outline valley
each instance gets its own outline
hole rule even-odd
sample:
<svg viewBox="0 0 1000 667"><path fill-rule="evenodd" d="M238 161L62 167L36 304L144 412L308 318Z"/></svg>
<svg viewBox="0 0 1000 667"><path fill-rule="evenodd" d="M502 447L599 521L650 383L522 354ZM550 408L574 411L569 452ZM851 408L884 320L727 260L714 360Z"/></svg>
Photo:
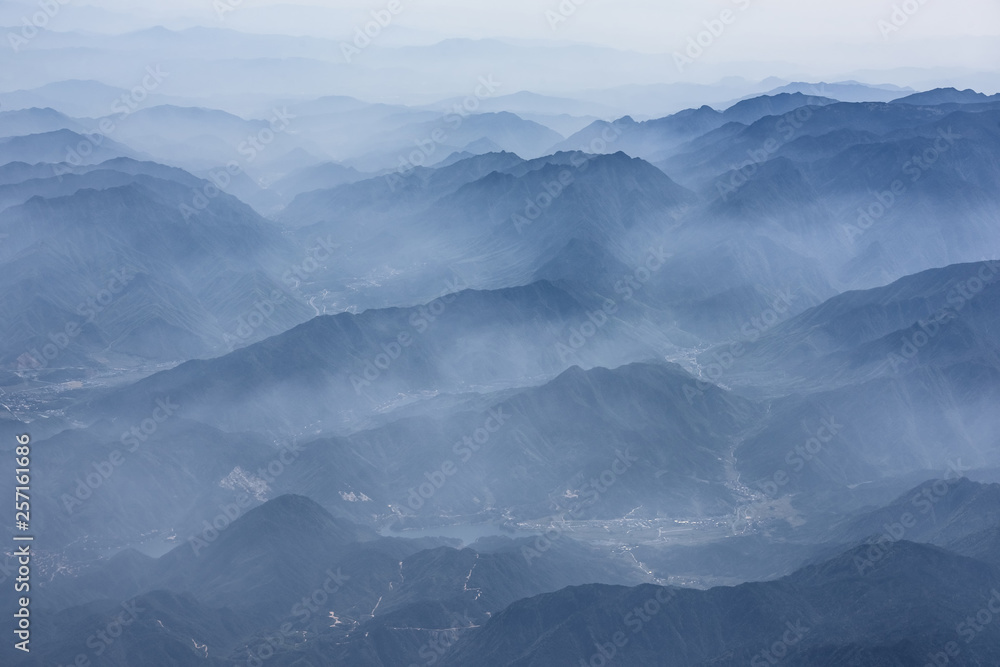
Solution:
<svg viewBox="0 0 1000 667"><path fill-rule="evenodd" d="M149 17L96 0L49 15L90 27L46 30L0 59L0 458L14 460L19 435L31 434L31 651L0 643L0 663L30 667L451 666L891 667L1000 664L1000 624L974 621L1000 586L1000 108L993 69L902 66L808 79L777 61L755 64L766 75L721 76L745 28L768 50L777 45L750 15L790 22L797 14L756 6L723 35L681 6L639 12L706 29L712 48L685 65L712 82L669 81L674 55L524 33L524 39L431 37L449 24L433 7L366 16L353 34L372 38L344 64L339 40L309 33L358 22L343 6L232 4L215 25L159 2ZM950 51L941 37L922 52L957 58L989 51L988 35ZM603 17L609 9L580 4L559 31ZM17 552L0 545L0 586L16 579ZM9 620L24 603L4 593L0 607ZM0 494L14 495L16 476L0 473ZM871 53L904 50L905 44L869 44ZM4 532L19 534L12 513L0 516Z"/></svg>

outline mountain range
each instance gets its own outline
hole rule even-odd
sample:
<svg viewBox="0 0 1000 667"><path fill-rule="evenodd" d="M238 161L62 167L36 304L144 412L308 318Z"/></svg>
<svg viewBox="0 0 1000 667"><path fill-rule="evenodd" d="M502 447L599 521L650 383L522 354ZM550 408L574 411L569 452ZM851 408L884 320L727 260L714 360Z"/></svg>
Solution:
<svg viewBox="0 0 1000 667"><path fill-rule="evenodd" d="M226 28L156 29L106 37L50 30L9 81L0 126L0 451L18 459L16 435L30 433L32 653L0 648L2 664L49 665L644 665L991 665L1000 653L1000 457L1000 402L999 101L962 85L934 90L846 82L730 81L714 86L654 83L671 59L582 45L551 48L486 40L367 48L353 68L331 60L330 39L242 33ZM553 89L515 84L506 75L545 51L551 68L602 53L602 65ZM123 68L121 53L162 54L163 88L87 79L83 67ZM429 77L419 101L403 93L446 61L472 87L463 95ZM397 99L366 97L366 77L379 70L400 84ZM16 577L17 554L0 551L0 584ZM57 59L72 60L61 83L37 74ZM16 495L14 475L3 475L0 494ZM250 71L260 76L253 93L241 83ZM19 602L6 596L0 608L13 615Z"/></svg>

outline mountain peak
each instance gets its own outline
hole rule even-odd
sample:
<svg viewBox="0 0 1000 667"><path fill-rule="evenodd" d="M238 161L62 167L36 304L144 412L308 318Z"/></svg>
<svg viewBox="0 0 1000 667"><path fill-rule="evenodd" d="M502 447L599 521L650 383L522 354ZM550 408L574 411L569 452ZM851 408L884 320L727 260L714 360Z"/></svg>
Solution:
<svg viewBox="0 0 1000 667"><path fill-rule="evenodd" d="M989 96L971 89L960 90L953 87L939 88L906 96L893 100L890 104L905 104L921 106L932 106L946 104L973 104L991 102L1000 100L1000 94Z"/></svg>

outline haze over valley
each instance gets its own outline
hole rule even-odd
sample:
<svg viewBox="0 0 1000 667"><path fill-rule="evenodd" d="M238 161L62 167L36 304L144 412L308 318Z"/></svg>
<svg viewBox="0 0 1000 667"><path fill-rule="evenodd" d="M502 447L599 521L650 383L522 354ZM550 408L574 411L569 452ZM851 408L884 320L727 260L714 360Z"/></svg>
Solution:
<svg viewBox="0 0 1000 667"><path fill-rule="evenodd" d="M0 455L0 493L17 501L1 518L0 605L7 621L0 663L37 666L573 666L895 666L1000 665L1000 101L998 8L985 2L866 4L808 8L791 2L565 3L279 3L264 0L152 3L5 2L0 16Z"/></svg>

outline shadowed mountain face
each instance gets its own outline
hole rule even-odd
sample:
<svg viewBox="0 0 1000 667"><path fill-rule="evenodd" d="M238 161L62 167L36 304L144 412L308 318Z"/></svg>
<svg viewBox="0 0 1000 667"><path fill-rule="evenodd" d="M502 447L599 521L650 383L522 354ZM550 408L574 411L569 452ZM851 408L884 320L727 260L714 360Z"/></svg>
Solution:
<svg viewBox="0 0 1000 667"><path fill-rule="evenodd" d="M98 367L136 360L177 361L232 349L305 320L311 311L281 280L281 274L297 252L278 230L228 195L212 201L204 211L192 216L182 209L197 180L183 173L126 162L107 164L108 168L56 178L30 180L4 187L27 202L6 209L0 227L8 237L0 251L0 262L10 270L4 272L3 308L6 331L1 359L5 367L44 375L51 369Z"/></svg>
<svg viewBox="0 0 1000 667"><path fill-rule="evenodd" d="M906 104L928 106L933 106L949 104L979 104L1000 101L1000 95L988 96L970 89L960 90L953 88L943 88L910 95L893 100L894 104Z"/></svg>
<svg viewBox="0 0 1000 667"><path fill-rule="evenodd" d="M481 623L515 600L591 580L632 584L642 580L634 565L567 539L533 560L523 557L526 544L499 537L462 549L443 545L445 540L404 540L378 537L374 532L331 516L317 504L302 496L281 496L233 520L230 525L202 534L156 560L126 551L73 577L58 577L44 586L38 596L41 607L66 608L49 622L62 638L43 652L47 660L72 661L78 640L85 643L89 627L125 609L129 617L121 619L131 637L118 646L116 660L143 661L166 649L183 665L199 649L224 664L253 657L266 640L262 628L285 627L286 642L310 650L300 639L314 634L321 644L340 644L339 653L363 649L370 631L387 636L382 652L394 645L405 654L419 648L406 645L413 631L425 641L433 636L435 623L460 615L469 623Z"/></svg>
<svg viewBox="0 0 1000 667"><path fill-rule="evenodd" d="M95 164L118 157L128 157L137 158L139 154L128 147L101 135L92 136L78 133L69 129L58 129L46 132L9 136L0 140L1 159L6 163L21 161L33 164L41 162L55 164L64 162L88 164Z"/></svg>
<svg viewBox="0 0 1000 667"><path fill-rule="evenodd" d="M622 154L596 156L574 152L527 161L507 152L471 157L437 169L419 168L298 196L280 217L303 240L332 237L341 245L328 269L311 272L305 279L306 289L323 292L323 305L340 310L346 305L363 308L424 302L438 296L445 282L458 273L474 287L491 289L527 283L571 244L589 243L634 270L652 253L671 246L670 233L694 201L693 195L649 164ZM621 275L593 275L604 282L609 293ZM380 258L376 264L366 259L374 253Z"/></svg>
<svg viewBox="0 0 1000 667"><path fill-rule="evenodd" d="M0 647L3 665L407 666L426 665L944 666L996 664L1000 649L1000 440L999 203L1000 101L972 90L763 81L635 86L575 92L569 69L560 94L540 94L486 70L541 55L578 66L591 47L552 49L487 40L397 48L411 33L386 6L379 47L214 28L110 35L99 50L87 34L46 29L11 76L19 81L58 57L126 68L135 50L189 53L190 60L164 68L164 85L76 80L3 94L0 135L0 450L30 470L32 653ZM350 97L366 76L416 80L447 61L473 89L438 93L428 78L420 103ZM607 51L589 86L612 63L621 72L670 62ZM270 14L268 6L218 3L229 26ZM274 88L294 63L296 75L324 81L324 97L302 94L296 81ZM0 552L0 585L17 576L19 545ZM14 475L0 475L0 494L16 495ZM0 607L10 620L21 602L0 595ZM347 32L356 19L327 7ZM259 76L251 93L240 83L247 71ZM694 94L699 103L666 116Z"/></svg>
<svg viewBox="0 0 1000 667"><path fill-rule="evenodd" d="M946 367L965 362L976 362L991 366L995 364L992 352L996 350L997 287L1000 265L989 260L981 263L956 265L928 271L902 279L885 287L842 294L777 326L746 346L747 353L736 369L781 368L802 376L816 377L818 368L828 380L843 382L879 375L907 374L925 365Z"/></svg>
<svg viewBox="0 0 1000 667"><path fill-rule="evenodd" d="M960 477L953 471L945 480L930 480L911 490L885 507L852 518L834 532L834 539L843 542L860 542L875 538L883 538L887 526L892 526L907 514L920 518L919 522L906 522L914 525L904 526L909 540L951 547L955 551L974 558L985 554L979 541L989 536L1000 521L1000 484L981 485Z"/></svg>
<svg viewBox="0 0 1000 667"><path fill-rule="evenodd" d="M483 628L469 631L444 664L532 665L563 664L597 655L610 656L635 664L724 665L767 664L780 656L783 664L808 665L879 664L904 665L918 664L936 653L962 655L972 663L996 654L998 637L992 628L979 635L966 619L991 601L998 602L996 571L983 563L921 545L899 541L875 570L861 574L856 563L865 559L864 550L849 551L831 561L804 569L780 581L707 591L666 589L649 586L634 588L592 586L566 589L557 593L518 602L492 618Z"/></svg>
<svg viewBox="0 0 1000 667"><path fill-rule="evenodd" d="M545 386L494 399L471 410L472 405L453 410L446 418L406 418L386 426L340 439L314 441L304 446L303 465L291 472L295 480L283 480L358 521L375 512L394 518L398 525L423 525L447 515L486 518L503 516L547 522L562 519L580 520L630 515L637 517L714 517L730 515L737 499L724 486L733 473L729 459L734 435L757 417L755 406L713 389L700 404L692 407L683 398L684 387L692 379L675 367L636 364L612 371L571 369ZM354 502L354 494L364 494L365 502Z"/></svg>
<svg viewBox="0 0 1000 667"><path fill-rule="evenodd" d="M724 373L726 382L746 387L773 384L775 419L759 433L750 436L737 455L754 485L773 488L773 474L795 471L783 481L784 491L802 491L819 486L849 486L869 480L923 472L938 475L957 459L972 467L996 466L994 442L1000 431L992 406L998 398L998 383L994 263L986 262L923 272L879 289L846 293L790 319L738 347L723 346L699 356L699 366L708 377ZM797 439L801 447L815 439L823 417L836 421L837 433L825 433L825 442L813 442L811 455L796 453L784 445Z"/></svg>
<svg viewBox="0 0 1000 667"><path fill-rule="evenodd" d="M611 123L599 121L573 135L557 147L566 150L577 149L604 152L602 146L612 145L614 150L623 150L631 155L653 161L661 160L684 143L710 133L732 123L749 125L765 117L779 117L806 106L820 106L838 102L833 99L796 93L783 93L773 96L764 96L741 101L721 113L707 106L683 111L668 117L637 123L628 117Z"/></svg>
<svg viewBox="0 0 1000 667"><path fill-rule="evenodd" d="M630 356L652 357L654 350L636 339L630 328L614 321L615 308L589 310L557 287L543 281L525 287L485 292L469 290L447 295L417 308L377 310L317 318L286 333L217 359L191 362L153 376L124 391L87 407L84 414L137 415L149 412L157 397L169 395L191 407L186 416L229 429L274 429L295 435L317 428L346 428L386 409L438 394L490 391L516 386L519 379L530 377L538 383L582 361L621 361ZM216 380L241 376L238 384Z"/></svg>
<svg viewBox="0 0 1000 667"><path fill-rule="evenodd" d="M0 131L4 137L22 137L28 135L42 134L64 130L69 130L79 133L86 129L78 122L67 116L51 108L32 108L20 110L0 112Z"/></svg>
<svg viewBox="0 0 1000 667"><path fill-rule="evenodd" d="M451 270L474 276L474 286L493 288L551 276L553 263L570 261L582 247L598 269L614 260L641 273L644 253L657 249L670 258L644 281L641 299L660 328L676 327L698 338L725 339L794 285L799 293L793 311L818 304L844 289L875 287L926 269L990 258L982 251L996 243L995 150L998 139L996 113L988 104L957 107L843 103L801 96L750 99L723 113L703 108L640 124L627 119L598 125L559 149L608 154L591 157L573 151L527 162L507 154L474 155L434 170L410 165L379 178L301 194L280 216L304 240L328 234L347 239L332 270L311 272L304 284L313 291L323 290L325 308L372 307L425 301ZM560 274L592 295L636 294L617 272ZM671 150L654 156L644 148L646 135L674 137ZM653 160L669 177L657 176L648 163L625 155ZM358 261L374 254L384 263L374 265ZM421 247L422 264L413 262L413 247ZM724 120L726 113L744 120Z"/></svg>
<svg viewBox="0 0 1000 667"><path fill-rule="evenodd" d="M694 380L674 366L633 364L614 371L573 368L541 387L440 403L426 415L404 417L382 426L340 438L321 438L275 447L248 433L229 434L190 422L207 399L175 393L150 410L157 427L146 436L143 419L120 416L114 421L139 424L130 430L100 422L73 440L65 434L51 439L39 461L63 471L40 483L50 532L87 553L102 541L122 545L136 541L145 530L161 537L193 530L239 494L248 494L253 505L293 488L308 494L341 516L360 522L391 523L397 528L439 525L441 516L462 516L473 523L506 517L541 523L610 519L627 514L639 518L681 518L710 522L730 516L742 495L728 484L736 474L731 457L737 435L760 418L758 407L713 388L696 404L689 404L684 393ZM149 502L117 508L116 499L142 488ZM109 512L117 516L114 523L100 523Z"/></svg>
<svg viewBox="0 0 1000 667"><path fill-rule="evenodd" d="M846 655L904 665L920 656L958 649L973 660L992 655L997 638L988 625L975 622L977 610L997 605L998 572L986 563L908 540L935 535L971 551L982 550L985 535L995 532L998 507L995 488L952 479L943 497L929 481L878 512L852 519L848 531L860 536L876 529L868 543L771 582L702 591L673 588L580 585L580 580L630 584L642 575L629 561L616 559L562 537L539 549L538 540L488 539L461 550L431 539L405 540L378 537L374 532L333 517L315 503L300 496L282 496L227 521L214 520L185 543L156 560L128 551L76 574L63 574L44 584L37 595L41 608L66 608L46 622L62 639L44 651L49 659L66 661L85 634L117 617L132 636L118 647L134 660L161 644L185 657L182 646L192 638L221 660L243 660L267 639L252 628L270 627L270 637L285 633L287 645L278 647L277 664L292 664L303 651L328 665L347 658L374 665L388 654L404 660L432 650L447 664L468 664L472 655L489 655L490 664L568 664L601 652L641 663L666 654L674 664L742 664L782 653L795 664L835 664ZM935 503L933 515L921 515L918 503ZM313 641L287 641L303 632L317 635ZM136 641L151 632L155 644Z"/></svg>

